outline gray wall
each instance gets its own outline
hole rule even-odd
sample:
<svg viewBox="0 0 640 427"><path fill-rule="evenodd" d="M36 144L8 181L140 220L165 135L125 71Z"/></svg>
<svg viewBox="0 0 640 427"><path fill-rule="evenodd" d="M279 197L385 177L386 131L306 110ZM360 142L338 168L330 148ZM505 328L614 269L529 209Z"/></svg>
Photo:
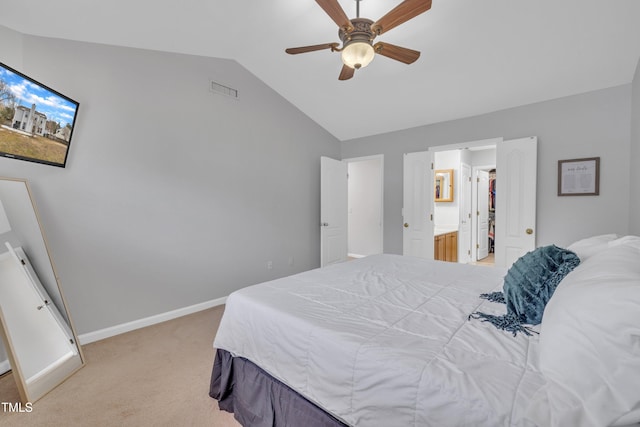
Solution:
<svg viewBox="0 0 640 427"><path fill-rule="evenodd" d="M319 156L350 158L384 153L385 253L402 253L402 152L422 151L431 146L498 137L507 139L538 135L538 244L565 243L591 234L630 231L629 214L635 219L640 213L636 170L631 181L629 156L640 162L639 76L629 85L473 117L340 143L234 61L132 49L27 36L0 26L0 60L79 101L80 111L66 169L0 158L0 176L27 178L31 184L78 333L85 333L220 297L247 285L315 267L319 264ZM592 156L601 156L601 195L596 197L556 197L557 160ZM240 90L239 102L208 92L209 78ZM637 200L630 204L626 194L633 194ZM267 261L273 261L273 270L266 270Z"/></svg>
<svg viewBox="0 0 640 427"><path fill-rule="evenodd" d="M22 43L23 35L1 25L0 26L0 62L4 63L7 65L16 64L17 67L22 64Z"/></svg>
<svg viewBox="0 0 640 427"><path fill-rule="evenodd" d="M385 172L384 251L388 253L402 253L402 156L404 152L426 151L427 147L501 137L506 140L529 136L538 136L537 203L537 245L552 244L565 245L580 238L601 233L615 232L621 234L629 233L629 206L630 170L629 154L630 148L631 84L496 112L484 115L342 142L342 158L381 154L385 155ZM601 156L600 196L557 197L557 160Z"/></svg>
<svg viewBox="0 0 640 427"><path fill-rule="evenodd" d="M630 158L631 164L636 165L640 164L640 59L635 72L632 86L631 129L631 147ZM640 235L640 198L640 170L637 166L630 169L631 178L630 181L630 233L636 235Z"/></svg>
<svg viewBox="0 0 640 427"><path fill-rule="evenodd" d="M66 169L0 158L0 175L29 179L77 331L81 334L222 297L244 286L316 267L320 260L319 219L319 156L340 157L340 142L234 61L117 47L21 35L0 26L0 57L9 65L81 103ZM239 90L239 101L209 92L209 78ZM273 270L267 270L267 261L273 261Z"/></svg>

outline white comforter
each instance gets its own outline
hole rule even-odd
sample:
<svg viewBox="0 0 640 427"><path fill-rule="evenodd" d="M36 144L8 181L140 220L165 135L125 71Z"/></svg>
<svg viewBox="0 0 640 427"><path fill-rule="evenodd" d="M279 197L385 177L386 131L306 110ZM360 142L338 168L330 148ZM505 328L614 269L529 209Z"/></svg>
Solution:
<svg viewBox="0 0 640 427"><path fill-rule="evenodd" d="M537 369L537 335L530 337L520 334L516 337L479 320L468 320L469 314L477 310L499 314L505 314L506 306L479 299L480 293L501 289L506 269L439 262L395 255L376 255L252 286L233 293L227 300L225 312L213 345L249 360L351 426L504 426L527 425L523 418L528 400L545 381Z"/></svg>

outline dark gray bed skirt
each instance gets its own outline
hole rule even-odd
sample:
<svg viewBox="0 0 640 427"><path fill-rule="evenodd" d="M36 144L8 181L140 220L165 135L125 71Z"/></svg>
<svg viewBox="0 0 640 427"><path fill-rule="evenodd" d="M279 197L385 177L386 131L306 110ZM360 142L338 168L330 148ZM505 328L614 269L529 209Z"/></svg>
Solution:
<svg viewBox="0 0 640 427"><path fill-rule="evenodd" d="M318 407L290 388L271 376L247 359L233 356L225 350L217 349L212 374L209 395L218 401L220 409L233 413L236 420L245 427L346 427L346 425Z"/></svg>

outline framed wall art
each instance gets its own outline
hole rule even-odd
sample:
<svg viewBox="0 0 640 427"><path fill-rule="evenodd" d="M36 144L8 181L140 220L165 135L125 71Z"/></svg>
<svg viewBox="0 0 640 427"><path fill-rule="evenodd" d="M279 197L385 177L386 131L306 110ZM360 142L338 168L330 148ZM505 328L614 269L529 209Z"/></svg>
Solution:
<svg viewBox="0 0 640 427"><path fill-rule="evenodd" d="M580 159L558 160L558 196L578 196L599 195L600 161L600 157L593 157Z"/></svg>

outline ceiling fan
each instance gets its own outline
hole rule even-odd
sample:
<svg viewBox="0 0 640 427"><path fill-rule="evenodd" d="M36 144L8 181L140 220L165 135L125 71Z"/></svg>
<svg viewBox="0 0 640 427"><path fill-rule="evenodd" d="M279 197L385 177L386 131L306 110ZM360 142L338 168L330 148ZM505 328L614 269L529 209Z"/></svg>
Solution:
<svg viewBox="0 0 640 427"><path fill-rule="evenodd" d="M388 43L380 42L373 44L373 40L380 35L430 9L433 0L405 0L377 21L359 17L359 4L361 0L355 0L357 9L356 18L349 19L337 0L315 0L320 6L339 27L338 35L343 44L341 49L339 43L330 43L285 49L288 54L297 54L327 49L334 51L341 52L343 67L339 76L339 80L347 80L353 77L355 70L367 66L373 59L376 53L407 64L415 62L420 57L420 52Z"/></svg>

